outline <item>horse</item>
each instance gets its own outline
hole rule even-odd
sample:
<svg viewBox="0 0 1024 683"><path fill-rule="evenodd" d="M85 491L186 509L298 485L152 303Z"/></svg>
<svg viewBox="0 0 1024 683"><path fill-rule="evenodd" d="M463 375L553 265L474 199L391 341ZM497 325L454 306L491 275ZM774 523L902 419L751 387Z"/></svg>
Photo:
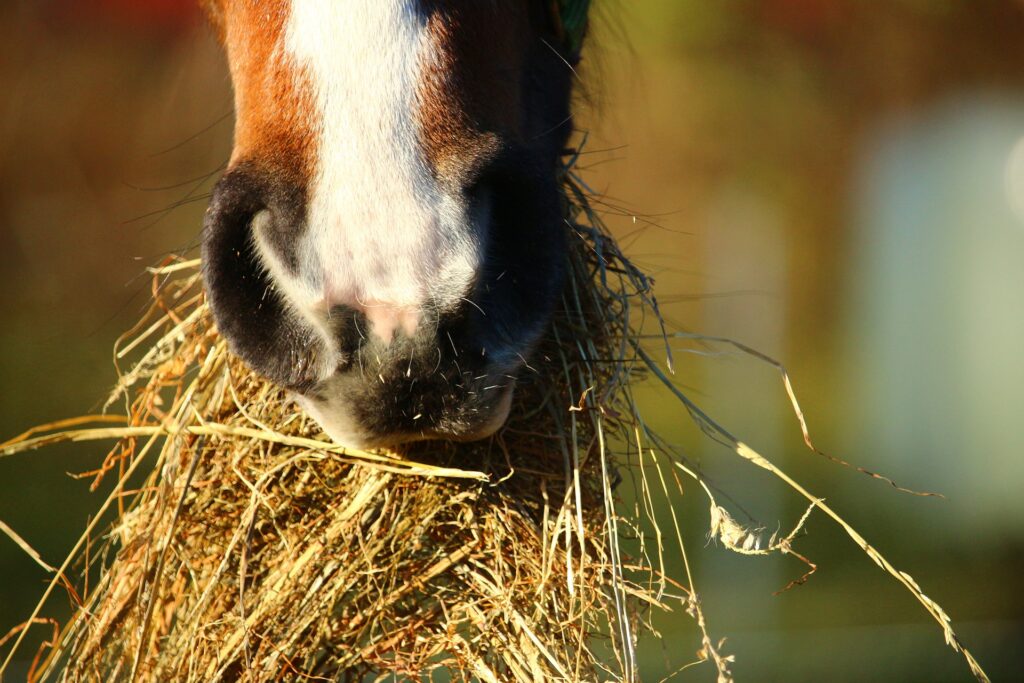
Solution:
<svg viewBox="0 0 1024 683"><path fill-rule="evenodd" d="M371 448L424 439L477 440L493 434L507 420L516 383L549 323L561 293L568 241L557 172L573 126L571 99L589 3L585 0L200 0L227 55L235 102L234 146L227 169L213 191L202 229L202 270L208 302L218 329L233 350L250 368L290 392L331 439L350 447Z"/></svg>

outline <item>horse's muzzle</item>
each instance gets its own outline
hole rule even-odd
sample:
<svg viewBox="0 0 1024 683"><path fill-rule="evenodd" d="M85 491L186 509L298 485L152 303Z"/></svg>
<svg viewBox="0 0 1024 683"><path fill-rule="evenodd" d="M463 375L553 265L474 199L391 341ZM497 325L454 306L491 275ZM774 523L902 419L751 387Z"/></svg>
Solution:
<svg viewBox="0 0 1024 683"><path fill-rule="evenodd" d="M270 226L283 251L303 228L301 194L244 169L229 171L215 190L203 229L203 271L208 299L218 327L233 351L254 370L292 392L329 435L345 446L372 447L425 439L471 440L487 437L502 426L508 414L517 377L548 324L561 289L565 259L565 234L553 182L496 181L482 263L464 292L445 301L429 300L412 310L395 308L383 313L364 300L355 305L298 305L267 266L256 233Z"/></svg>

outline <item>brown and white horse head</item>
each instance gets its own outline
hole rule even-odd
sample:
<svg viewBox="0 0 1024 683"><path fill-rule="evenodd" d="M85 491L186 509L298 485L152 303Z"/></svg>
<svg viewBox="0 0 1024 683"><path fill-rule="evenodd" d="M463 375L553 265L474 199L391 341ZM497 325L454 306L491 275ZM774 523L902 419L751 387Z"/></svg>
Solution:
<svg viewBox="0 0 1024 683"><path fill-rule="evenodd" d="M563 38L550 0L205 0L227 52L236 100L235 146L229 170L216 187L204 227L203 255L206 289L218 327L236 353L257 371L290 390L333 438L352 446L371 446L422 438L474 439L489 435L505 421L516 376L550 319L562 282L567 239L556 176L560 155L571 129L569 107L574 51Z"/></svg>

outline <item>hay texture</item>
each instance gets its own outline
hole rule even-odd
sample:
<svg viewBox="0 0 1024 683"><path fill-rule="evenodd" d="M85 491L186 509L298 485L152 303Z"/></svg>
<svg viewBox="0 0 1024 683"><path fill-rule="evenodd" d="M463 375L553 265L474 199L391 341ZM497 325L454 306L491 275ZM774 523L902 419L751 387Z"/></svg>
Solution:
<svg viewBox="0 0 1024 683"><path fill-rule="evenodd" d="M31 626L49 622L40 615L49 598L63 587L77 609L36 655L30 681L184 683L371 680L638 681L635 646L653 611L674 609L692 616L698 636L694 661L714 668L719 683L729 683L731 659L708 631L671 501L682 492L680 478L693 477L709 500L709 535L722 547L745 554L783 553L801 559L813 573L814 565L793 548L797 533L814 510L830 516L882 568L908 589L939 623L950 646L963 653L978 680L988 679L957 638L944 611L826 504L711 419L669 380L670 358L657 363L641 342L645 328L660 329L658 348L666 341L648 279L625 259L587 204L587 190L572 173L572 158L564 175L566 219L571 236L570 272L561 307L521 380L508 425L489 440L466 444L428 442L394 452L362 452L329 442L284 392L255 375L228 352L205 303L197 261L175 261L153 270L153 303L147 315L115 348L120 379L110 404L124 410L58 423L0 444L0 455L10 455L57 441L115 439L117 444L93 475L96 482L116 483L61 567L49 567L11 529L2 529L54 575L35 612L3 640L14 640L0 669L5 670ZM790 533L764 538L758 529L738 523L697 469L650 432L631 397L631 381L649 372L705 432L754 466L770 471L806 499L809 507ZM668 558L654 511L667 503L680 556ZM617 499L616 482L629 475L637 498L627 513ZM808 445L814 449L785 371L781 372ZM633 537L634 557L625 557L618 545L626 535ZM701 344L730 344L741 352L758 354L733 342L704 338Z"/></svg>
<svg viewBox="0 0 1024 683"><path fill-rule="evenodd" d="M197 262L179 262L154 270L153 308L136 329L119 340L116 359L135 358L110 401L124 405L127 426L111 428L122 439L96 475L120 477L115 505L123 505L106 537L80 553L80 561L102 564L99 582L80 595L81 607L41 669L41 678L68 681L219 681L364 680L369 674L417 678L443 669L461 679L535 681L631 678L637 604L659 604L645 586L624 576L609 505L616 464L609 461L603 434L632 409L622 398L630 367L620 362L631 303L648 295L646 282L595 227L574 225L570 283L550 334L529 362L507 425L496 437L469 445L430 441L399 452L361 452L328 442L286 393L254 374L228 352L204 300Z"/></svg>

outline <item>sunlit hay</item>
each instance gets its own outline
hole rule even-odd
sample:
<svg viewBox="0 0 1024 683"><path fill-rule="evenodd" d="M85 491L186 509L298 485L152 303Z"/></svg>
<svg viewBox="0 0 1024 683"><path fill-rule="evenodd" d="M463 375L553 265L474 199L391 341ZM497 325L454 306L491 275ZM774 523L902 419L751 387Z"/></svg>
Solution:
<svg viewBox="0 0 1024 683"><path fill-rule="evenodd" d="M629 305L647 295L646 284L597 228L580 224L572 228L571 277L551 332L530 360L506 428L490 440L467 444L426 442L399 452L371 453L331 445L285 393L254 374L229 353L206 307L196 262L179 262L154 270L154 301L149 313L116 347L118 364L134 359L121 376L110 405L124 405L127 425L38 437L42 439L123 437L94 476L120 478L107 508L122 506L103 541L75 549L79 575L86 560L104 564L97 584L81 591L81 607L40 670L39 678L72 681L201 681L360 680L369 673L416 677L444 668L462 679L543 681L635 678L634 645L638 607L663 604L636 580L650 570L634 563L627 579L616 544L611 481L617 475L598 431L634 415L621 390L630 377L627 364L612 361L628 353Z"/></svg>
<svg viewBox="0 0 1024 683"><path fill-rule="evenodd" d="M709 632L673 502L683 493L679 474L696 480L709 500L710 537L719 546L745 555L791 554L808 568L783 590L805 582L817 566L793 548L807 518L817 509L829 516L881 567L909 590L941 626L948 644L963 654L978 680L989 680L955 635L947 614L824 502L709 417L671 381L670 338L729 345L778 367L808 447L816 452L788 377L778 363L732 341L665 332L647 278L626 260L602 225L568 159L564 185L571 240L570 274L560 310L520 384L508 425L493 439L471 444L428 442L397 452L362 452L329 443L283 392L253 374L228 352L204 304L197 261L175 262L153 270L153 304L144 319L118 342L114 355L120 378L109 405L124 406L123 415L88 416L47 425L0 444L0 457L61 441L119 440L92 478L117 482L60 568L52 568L11 528L0 529L54 576L32 615L0 640L13 642L0 667L4 674L31 626L57 626L41 612L59 586L78 607L72 619L34 656L30 681L180 681L393 680L445 673L460 681L638 680L635 646L653 611L677 609L691 615L699 632L693 663L714 666L719 683L730 683L733 658ZM806 499L810 505L785 537L736 520L696 469L648 428L632 398L631 382L645 372L661 383L705 433L752 464L769 471ZM634 509L622 509L614 484L627 475L636 483ZM681 556L669 557L657 510L667 510ZM652 322L666 362L657 362L643 341ZM621 554L618 542L630 535L638 547L632 558Z"/></svg>

